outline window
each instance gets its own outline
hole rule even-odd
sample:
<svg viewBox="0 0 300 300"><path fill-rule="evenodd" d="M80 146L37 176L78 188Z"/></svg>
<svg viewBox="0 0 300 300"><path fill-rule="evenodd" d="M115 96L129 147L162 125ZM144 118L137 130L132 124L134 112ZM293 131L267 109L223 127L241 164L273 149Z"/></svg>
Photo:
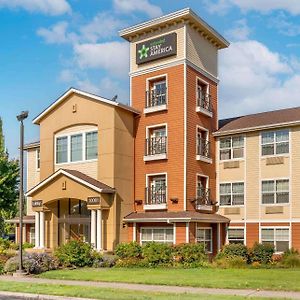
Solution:
<svg viewBox="0 0 300 300"><path fill-rule="evenodd" d="M289 228L261 228L261 242L264 244L270 244L274 245L276 253L277 252L283 252L289 249Z"/></svg>
<svg viewBox="0 0 300 300"><path fill-rule="evenodd" d="M221 138L220 141L220 160L227 160L243 158L244 156L244 137L242 136L238 136L236 137Z"/></svg>
<svg viewBox="0 0 300 300"><path fill-rule="evenodd" d="M289 180L287 179L282 179L278 180L268 180L262 181L262 204L272 204L289 203Z"/></svg>
<svg viewBox="0 0 300 300"><path fill-rule="evenodd" d="M74 162L86 161L94 159L97 159L98 151L98 134L96 130L91 132L81 133L59 137L56 138L56 164Z"/></svg>
<svg viewBox="0 0 300 300"><path fill-rule="evenodd" d="M212 205L210 198L210 190L208 187L208 177L198 175L197 178L197 183L196 204L199 205Z"/></svg>
<svg viewBox="0 0 300 300"><path fill-rule="evenodd" d="M38 171L40 168L40 150L39 147L36 151L36 160L37 162L36 163Z"/></svg>
<svg viewBox="0 0 300 300"><path fill-rule="evenodd" d="M227 234L228 232L228 242L231 244L244 244L244 228L229 228Z"/></svg>
<svg viewBox="0 0 300 300"><path fill-rule="evenodd" d="M211 97L209 93L209 85L206 83L198 79L197 82L197 106L198 106L210 112L212 111L211 106Z"/></svg>
<svg viewBox="0 0 300 300"><path fill-rule="evenodd" d="M56 163L64 163L68 161L68 137L58 137L56 140Z"/></svg>
<svg viewBox="0 0 300 300"><path fill-rule="evenodd" d="M230 206L239 205L244 205L244 183L242 182L239 182L235 183L226 183L220 184L220 205L232 205Z"/></svg>
<svg viewBox="0 0 300 300"><path fill-rule="evenodd" d="M197 127L197 135L196 146L197 146L196 150L196 154L201 156L203 157L210 158L210 148L209 133L208 131L201 128L202 127Z"/></svg>
<svg viewBox="0 0 300 300"><path fill-rule="evenodd" d="M141 228L141 244L144 244L150 242L157 242L162 243L173 244L174 240L174 237L173 228Z"/></svg>
<svg viewBox="0 0 300 300"><path fill-rule="evenodd" d="M146 107L153 107L157 106L164 105L167 103L167 88L166 79L164 78L159 78L161 79L149 81L149 91L145 94L147 94L146 103Z"/></svg>
<svg viewBox="0 0 300 300"><path fill-rule="evenodd" d="M212 229L210 228L197 228L196 237L197 244L198 243L203 243L207 252L212 252Z"/></svg>
<svg viewBox="0 0 300 300"><path fill-rule="evenodd" d="M261 134L261 138L262 156L269 155L277 155L282 154L289 153L289 131L287 130L279 130L281 131L269 132L265 132Z"/></svg>
<svg viewBox="0 0 300 300"><path fill-rule="evenodd" d="M85 144L86 150L86 160L97 159L98 153L97 149L98 149L97 145L98 141L98 136L97 132L88 132L90 133L86 133L86 146Z"/></svg>
<svg viewBox="0 0 300 300"><path fill-rule="evenodd" d="M166 126L161 126L163 127L159 127L149 128L147 129L146 150L145 156L151 155L155 155L166 154L167 150L167 137Z"/></svg>
<svg viewBox="0 0 300 300"><path fill-rule="evenodd" d="M71 138L71 161L73 162L77 161L81 161L82 159L82 134L78 134L76 135L72 135Z"/></svg>
<svg viewBox="0 0 300 300"><path fill-rule="evenodd" d="M164 175L160 175L156 176L150 176L148 179L148 186L146 189L146 205L159 204L166 204L166 176Z"/></svg>
<svg viewBox="0 0 300 300"><path fill-rule="evenodd" d="M35 244L35 226L30 226L29 233L29 243L34 244Z"/></svg>

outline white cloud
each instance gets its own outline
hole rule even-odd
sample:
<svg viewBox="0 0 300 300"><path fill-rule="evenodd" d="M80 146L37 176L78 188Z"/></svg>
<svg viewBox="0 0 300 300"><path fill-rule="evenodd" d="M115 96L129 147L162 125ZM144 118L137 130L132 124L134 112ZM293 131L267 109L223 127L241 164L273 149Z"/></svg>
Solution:
<svg viewBox="0 0 300 300"><path fill-rule="evenodd" d="M221 118L228 117L290 106L300 105L299 97L300 91L300 74L292 67L293 62L288 60L277 53L273 52L260 42L251 40L232 43L228 49L221 52L220 59L220 106Z"/></svg>
<svg viewBox="0 0 300 300"><path fill-rule="evenodd" d="M150 17L152 18L160 16L163 14L162 11L160 7L152 4L147 0L114 0L114 6L117 11L123 13L130 13L138 11L138 12L142 12L146 14Z"/></svg>
<svg viewBox="0 0 300 300"><path fill-rule="evenodd" d="M0 0L0 7L4 7L14 9L23 9L32 12L39 12L50 15L59 15L71 12L71 8L69 4L66 0Z"/></svg>
<svg viewBox="0 0 300 300"><path fill-rule="evenodd" d="M61 44L65 43L74 42L78 39L76 34L74 33L67 33L68 23L64 21L55 24L51 27L49 29L45 28L40 28L37 30L37 34L42 37L43 37L46 43L51 44Z"/></svg>
<svg viewBox="0 0 300 300"><path fill-rule="evenodd" d="M233 28L225 32L226 36L227 36L235 41L236 40L238 40L239 41L248 39L251 29L248 27L246 19L243 19L236 21Z"/></svg>
<svg viewBox="0 0 300 300"><path fill-rule="evenodd" d="M67 69L65 69L61 71L59 75L59 81L67 83L69 83L73 81L77 80L76 72L72 71L74 70Z"/></svg>
<svg viewBox="0 0 300 300"><path fill-rule="evenodd" d="M293 15L297 15L300 14L300 1L298 0L239 0L219 0L215 1L207 0L204 2L211 13L219 13L221 14L227 12L230 7L235 6L239 7L243 12L250 11L257 11L263 13L267 13L271 12L275 10L283 10L288 12Z"/></svg>
<svg viewBox="0 0 300 300"><path fill-rule="evenodd" d="M289 36L299 36L300 34L300 25L299 23L290 21L291 17L290 19L285 13L281 12L276 16L273 16L270 20L269 25L274 28L278 30L279 30L280 33Z"/></svg>
<svg viewBox="0 0 300 300"><path fill-rule="evenodd" d="M129 70L129 46L127 42L120 42L112 41L114 42L109 42L93 44L85 43L87 44L78 44L74 46L75 59L81 68L101 68L107 71L112 75L121 77L126 76Z"/></svg>

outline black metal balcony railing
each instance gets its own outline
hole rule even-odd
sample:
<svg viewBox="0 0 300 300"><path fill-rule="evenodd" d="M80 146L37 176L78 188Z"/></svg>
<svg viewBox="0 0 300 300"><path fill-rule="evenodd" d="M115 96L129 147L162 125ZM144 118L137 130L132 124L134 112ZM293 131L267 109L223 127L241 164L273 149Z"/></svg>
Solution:
<svg viewBox="0 0 300 300"><path fill-rule="evenodd" d="M146 205L167 204L166 203L166 186L154 187L147 187L145 190L146 197L145 198Z"/></svg>
<svg viewBox="0 0 300 300"><path fill-rule="evenodd" d="M195 201L196 207L200 206L209 206L213 205L213 204L210 198L210 189L202 188L197 188L197 192L196 203Z"/></svg>
<svg viewBox="0 0 300 300"><path fill-rule="evenodd" d="M197 143L197 155L204 156L202 157L210 158L210 142L207 140L202 138L198 138Z"/></svg>
<svg viewBox="0 0 300 300"><path fill-rule="evenodd" d="M163 137L154 137L146 139L145 148L145 154L146 156L153 155L163 154L167 153L167 137L165 136L161 136Z"/></svg>
<svg viewBox="0 0 300 300"><path fill-rule="evenodd" d="M158 106L167 104L167 88L165 88L159 91L155 90L146 91L146 101L145 106L146 108Z"/></svg>
<svg viewBox="0 0 300 300"><path fill-rule="evenodd" d="M211 95L207 93L201 93L203 92L199 93L198 92L197 106L198 106L210 112L212 112L211 99Z"/></svg>

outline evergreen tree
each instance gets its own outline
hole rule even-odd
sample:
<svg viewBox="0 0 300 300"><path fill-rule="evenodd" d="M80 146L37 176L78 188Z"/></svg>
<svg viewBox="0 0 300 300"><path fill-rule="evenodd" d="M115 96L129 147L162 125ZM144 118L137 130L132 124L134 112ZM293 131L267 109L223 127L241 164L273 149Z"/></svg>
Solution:
<svg viewBox="0 0 300 300"><path fill-rule="evenodd" d="M7 152L5 148L5 143L2 125L2 120L0 117L0 235L3 235L9 228L4 221L5 219L9 219L15 216L17 211L18 188L19 180L19 162L16 160L10 160Z"/></svg>

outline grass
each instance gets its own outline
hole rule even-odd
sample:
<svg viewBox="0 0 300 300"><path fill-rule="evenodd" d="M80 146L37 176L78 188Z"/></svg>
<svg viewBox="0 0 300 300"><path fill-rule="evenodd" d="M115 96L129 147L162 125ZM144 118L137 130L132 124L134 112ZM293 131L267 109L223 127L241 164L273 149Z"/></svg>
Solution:
<svg viewBox="0 0 300 300"><path fill-rule="evenodd" d="M95 287L84 288L81 286L73 286L54 284L21 283L20 282L0 281L0 290L3 291L17 292L60 296L71 297L80 297L107 300L194 300L198 299L205 300L239 300L246 299L246 297L235 296L229 295L231 296L196 294L170 294L172 293L144 292L120 289L114 289ZM252 297L253 300L262 300L267 298Z"/></svg>
<svg viewBox="0 0 300 300"><path fill-rule="evenodd" d="M40 275L41 278L60 279L92 281L117 282L170 285L215 288L250 289L274 290L289 291L300 291L300 269L215 269L211 268L203 269L165 269L159 268L155 269L137 268L118 268L104 269L82 268L83 269L50 271Z"/></svg>

